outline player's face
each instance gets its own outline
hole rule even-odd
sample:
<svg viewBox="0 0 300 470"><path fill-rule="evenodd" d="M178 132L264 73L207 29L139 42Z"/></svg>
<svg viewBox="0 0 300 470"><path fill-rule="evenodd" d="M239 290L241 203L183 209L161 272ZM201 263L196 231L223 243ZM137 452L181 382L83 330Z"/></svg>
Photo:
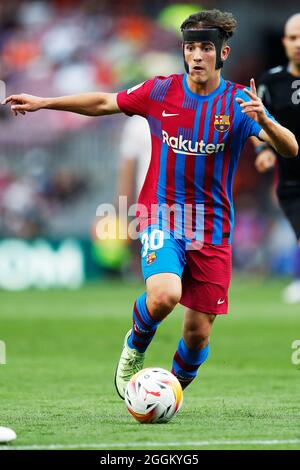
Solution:
<svg viewBox="0 0 300 470"><path fill-rule="evenodd" d="M216 57L216 52L214 44L210 42L203 42L199 43L188 43L184 44L184 49L185 59L189 67L189 75L192 81L196 83L201 84L206 83L215 71Z"/></svg>
<svg viewBox="0 0 300 470"><path fill-rule="evenodd" d="M283 39L283 43L285 50L288 59L294 63L298 66L300 66L300 16L299 19L287 24L285 32L285 35Z"/></svg>
<svg viewBox="0 0 300 470"><path fill-rule="evenodd" d="M210 42L200 42L198 43L188 43L184 44L184 51L185 59L189 67L189 76L192 81L197 84L203 84L213 77L219 73L219 70L216 70L215 66L216 64L216 50L214 44ZM228 56L230 50L229 46L225 46L222 50L222 55L221 53L222 60L226 60Z"/></svg>

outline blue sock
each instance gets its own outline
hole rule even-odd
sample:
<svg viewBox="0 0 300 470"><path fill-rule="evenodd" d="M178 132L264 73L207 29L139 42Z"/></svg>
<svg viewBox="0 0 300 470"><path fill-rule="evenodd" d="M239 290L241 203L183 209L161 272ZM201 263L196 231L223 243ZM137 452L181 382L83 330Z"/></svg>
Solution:
<svg viewBox="0 0 300 470"><path fill-rule="evenodd" d="M189 349L184 342L182 337L179 342L178 347L173 359L172 369L172 373L176 376L180 383L183 389L187 387L195 378L199 369L200 365L204 363L208 357L210 348L209 344L202 349L194 351Z"/></svg>
<svg viewBox="0 0 300 470"><path fill-rule="evenodd" d="M146 292L137 299L134 305L133 314L133 325L131 334L128 339L128 346L133 349L135 349L142 353L146 351L146 350L153 338L157 328L160 323L153 320L151 317L146 304Z"/></svg>

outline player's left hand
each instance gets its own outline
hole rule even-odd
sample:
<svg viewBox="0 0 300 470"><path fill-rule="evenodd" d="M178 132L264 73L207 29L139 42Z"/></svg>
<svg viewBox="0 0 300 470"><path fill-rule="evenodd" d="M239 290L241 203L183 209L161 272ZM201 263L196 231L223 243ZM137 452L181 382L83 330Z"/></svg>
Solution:
<svg viewBox="0 0 300 470"><path fill-rule="evenodd" d="M236 98L236 100L240 105L242 109L242 113L246 114L261 125L268 119L265 110L264 106L261 100L257 95L257 93L254 79L252 78L250 81L250 90L246 89L242 90L252 99L249 101L245 101L240 98Z"/></svg>

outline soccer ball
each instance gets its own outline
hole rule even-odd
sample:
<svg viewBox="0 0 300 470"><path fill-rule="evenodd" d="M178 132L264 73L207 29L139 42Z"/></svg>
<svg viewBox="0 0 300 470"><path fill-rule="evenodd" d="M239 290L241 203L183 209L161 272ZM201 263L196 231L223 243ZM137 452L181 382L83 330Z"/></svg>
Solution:
<svg viewBox="0 0 300 470"><path fill-rule="evenodd" d="M181 386L176 377L171 373L161 368L145 368L133 376L126 387L125 394L125 402L128 410L135 419L141 423L165 423L171 420L178 412L182 404L183 398L183 394Z"/></svg>

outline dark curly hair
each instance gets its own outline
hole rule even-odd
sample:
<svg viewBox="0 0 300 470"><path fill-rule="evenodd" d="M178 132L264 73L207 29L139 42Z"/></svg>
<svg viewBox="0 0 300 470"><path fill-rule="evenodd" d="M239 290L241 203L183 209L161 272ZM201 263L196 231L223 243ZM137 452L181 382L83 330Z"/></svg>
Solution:
<svg viewBox="0 0 300 470"><path fill-rule="evenodd" d="M198 13L190 15L181 25L181 31L188 29L199 29L204 27L213 28L217 28L221 30L223 34L225 41L231 37L232 37L237 27L237 22L232 13L226 12L222 12L216 9L211 10L204 10Z"/></svg>

